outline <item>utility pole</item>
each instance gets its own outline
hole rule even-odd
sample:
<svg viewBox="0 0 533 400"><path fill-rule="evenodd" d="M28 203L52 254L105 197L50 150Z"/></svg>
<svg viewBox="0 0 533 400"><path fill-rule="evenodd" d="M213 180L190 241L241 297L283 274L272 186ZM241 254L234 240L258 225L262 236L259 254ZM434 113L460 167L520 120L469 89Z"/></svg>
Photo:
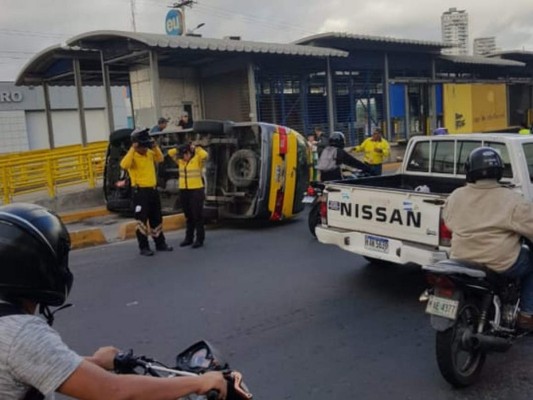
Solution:
<svg viewBox="0 0 533 400"><path fill-rule="evenodd" d="M130 0L131 14L131 19L133 32L137 32L136 26L135 15L135 0Z"/></svg>

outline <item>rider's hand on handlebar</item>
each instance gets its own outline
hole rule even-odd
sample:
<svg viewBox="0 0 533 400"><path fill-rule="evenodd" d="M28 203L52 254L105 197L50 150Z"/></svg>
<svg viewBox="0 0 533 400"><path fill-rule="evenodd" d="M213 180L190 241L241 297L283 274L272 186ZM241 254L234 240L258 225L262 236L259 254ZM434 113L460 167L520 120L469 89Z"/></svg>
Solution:
<svg viewBox="0 0 533 400"><path fill-rule="evenodd" d="M107 370L114 370L114 362L115 356L120 352L117 348L110 346L106 346L98 349L92 356L87 358L87 360Z"/></svg>
<svg viewBox="0 0 533 400"><path fill-rule="evenodd" d="M212 390L217 390L219 393L219 400L225 400L227 393L227 382L223 376L222 372L208 372L198 377L201 379L201 387L197 394L206 394Z"/></svg>

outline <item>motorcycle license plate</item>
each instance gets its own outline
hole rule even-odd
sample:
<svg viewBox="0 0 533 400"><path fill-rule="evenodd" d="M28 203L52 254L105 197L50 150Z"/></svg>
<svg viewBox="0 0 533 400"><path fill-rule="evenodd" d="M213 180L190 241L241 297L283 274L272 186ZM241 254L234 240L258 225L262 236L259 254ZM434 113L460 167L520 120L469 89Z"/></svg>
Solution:
<svg viewBox="0 0 533 400"><path fill-rule="evenodd" d="M306 195L306 197L305 195L302 201L304 203L309 204L314 202L315 198L314 196L310 196Z"/></svg>
<svg viewBox="0 0 533 400"><path fill-rule="evenodd" d="M365 235L364 247L369 250L376 251L382 253L389 253L389 240L387 239L374 236L370 235Z"/></svg>
<svg viewBox="0 0 533 400"><path fill-rule="evenodd" d="M457 311L458 311L459 301L457 300L448 299L431 295L429 298L426 309L426 313L454 320L456 319Z"/></svg>

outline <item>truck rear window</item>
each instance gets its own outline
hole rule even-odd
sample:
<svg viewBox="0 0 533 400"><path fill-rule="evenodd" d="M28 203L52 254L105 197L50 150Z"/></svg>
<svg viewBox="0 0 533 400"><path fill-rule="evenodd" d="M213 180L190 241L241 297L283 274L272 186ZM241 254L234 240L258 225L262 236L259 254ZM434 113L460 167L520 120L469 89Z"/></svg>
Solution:
<svg viewBox="0 0 533 400"><path fill-rule="evenodd" d="M523 146L524 154L525 156L528 169L530 181L533 182L533 143L524 143Z"/></svg>
<svg viewBox="0 0 533 400"><path fill-rule="evenodd" d="M415 144L410 156L407 166L407 171L425 172L439 174L450 174L463 175L465 161L472 150L483 145L494 148L501 156L505 167L503 175L504 178L512 178L513 174L508 151L505 143L491 142L485 142L469 140L436 140L434 141L421 141ZM533 178L533 147L530 147L531 161L532 168L529 175Z"/></svg>

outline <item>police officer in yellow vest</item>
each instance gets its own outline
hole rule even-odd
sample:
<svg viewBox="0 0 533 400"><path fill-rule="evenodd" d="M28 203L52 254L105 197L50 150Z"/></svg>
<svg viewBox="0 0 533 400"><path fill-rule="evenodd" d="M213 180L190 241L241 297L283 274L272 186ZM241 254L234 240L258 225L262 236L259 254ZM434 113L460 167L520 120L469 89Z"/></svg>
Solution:
<svg viewBox="0 0 533 400"><path fill-rule="evenodd" d="M522 123L524 124L521 124L521 128L518 133L522 135L528 135L532 133L530 129L528 129L526 124Z"/></svg>
<svg viewBox="0 0 533 400"><path fill-rule="evenodd" d="M373 175L382 175L382 167L383 161L390 155L390 144L382 137L382 133L380 129L376 128L372 136L363 141L364 142L352 149L353 152L364 152L364 161L371 169Z"/></svg>
<svg viewBox="0 0 533 400"><path fill-rule="evenodd" d="M152 139L149 134L148 129L137 129L132 132L131 137L132 145L129 150L120 163L121 168L127 170L130 177L133 194L133 199L135 218L138 221L136 229L136 234L140 250L140 254L146 256L151 256L155 253L149 247L148 236L150 233L154 241L157 251L171 251L174 249L167 244L162 229L162 225L161 204L159 194L156 188L156 173L155 164L163 161L164 157L159 147Z"/></svg>
<svg viewBox="0 0 533 400"><path fill-rule="evenodd" d="M186 219L186 234L185 238L180 244L181 247L192 245L192 248L202 247L205 239L205 233L203 217L203 209L205 197L204 186L202 175L205 162L208 157L207 151L200 147L187 144L174 149L169 150L168 155L177 163L179 170L179 179L180 199ZM193 237L196 231L196 238Z"/></svg>

